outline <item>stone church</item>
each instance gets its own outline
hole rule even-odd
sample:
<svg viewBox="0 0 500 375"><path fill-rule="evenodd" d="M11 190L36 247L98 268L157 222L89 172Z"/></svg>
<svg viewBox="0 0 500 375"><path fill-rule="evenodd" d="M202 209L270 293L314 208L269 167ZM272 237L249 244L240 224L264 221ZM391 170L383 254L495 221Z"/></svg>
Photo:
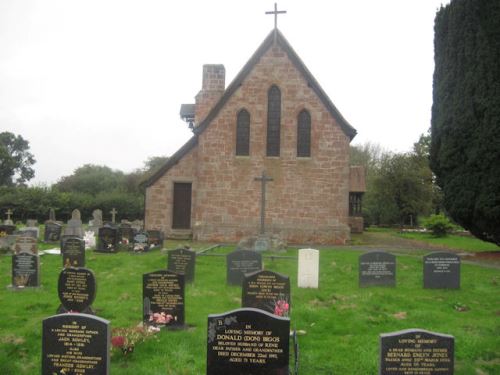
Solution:
<svg viewBox="0 0 500 375"><path fill-rule="evenodd" d="M182 104L181 117L188 122L194 134L146 183L145 228L162 230L167 238L188 237L201 241L226 242L237 242L244 237L257 235L261 232L280 237L290 244L344 244L350 237L350 232L362 230L361 199L365 188L363 169L349 166L349 144L357 132L341 114L279 30L275 28L265 39L231 83L225 87L225 69L223 65L203 65L202 90L195 97L195 104Z"/></svg>

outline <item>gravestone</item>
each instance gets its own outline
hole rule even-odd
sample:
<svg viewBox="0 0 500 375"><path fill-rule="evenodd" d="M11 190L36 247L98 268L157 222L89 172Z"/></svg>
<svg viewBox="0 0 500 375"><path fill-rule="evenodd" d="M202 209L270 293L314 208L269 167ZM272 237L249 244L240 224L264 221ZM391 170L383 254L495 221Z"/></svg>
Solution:
<svg viewBox="0 0 500 375"><path fill-rule="evenodd" d="M96 233L97 233L99 228L103 226L102 212L103 211L99 209L95 209L94 211L93 209L92 215L93 217L91 225L89 223L89 225L88 229L93 232Z"/></svg>
<svg viewBox="0 0 500 375"><path fill-rule="evenodd" d="M15 233L22 237L30 237L36 239L38 239L39 233L39 229L34 227L25 227L21 228Z"/></svg>
<svg viewBox="0 0 500 375"><path fill-rule="evenodd" d="M83 239L76 237L72 236L66 238L63 242L63 246L61 247L61 251L63 262L63 267L85 267L85 243Z"/></svg>
<svg viewBox="0 0 500 375"><path fill-rule="evenodd" d="M402 374L415 375L452 375L454 371L454 338L453 336L416 329L410 329L380 335L380 375L398 375Z"/></svg>
<svg viewBox="0 0 500 375"><path fill-rule="evenodd" d="M109 375L111 331L109 321L88 314L61 314L44 319L42 325L42 375L67 374L90 375Z"/></svg>
<svg viewBox="0 0 500 375"><path fill-rule="evenodd" d="M16 226L14 225L0 224L0 236L11 235L13 235L16 229Z"/></svg>
<svg viewBox="0 0 500 375"><path fill-rule="evenodd" d="M46 242L56 242L60 241L62 230L62 226L59 224L55 222L50 221L46 221L45 223L44 240Z"/></svg>
<svg viewBox="0 0 500 375"><path fill-rule="evenodd" d="M185 283L190 283L194 281L195 274L196 252L192 250L184 248L179 248L179 249L168 251L168 262L167 269L173 272L185 275Z"/></svg>
<svg viewBox="0 0 500 375"><path fill-rule="evenodd" d="M137 232L139 232L143 231L144 227L144 222L141 220L134 220L131 224L132 228Z"/></svg>
<svg viewBox="0 0 500 375"><path fill-rule="evenodd" d="M319 284L319 251L314 249L300 249L298 257L298 288L318 288Z"/></svg>
<svg viewBox="0 0 500 375"><path fill-rule="evenodd" d="M147 230L148 238L149 243L151 247L161 247L163 246L164 236L163 232L159 230Z"/></svg>
<svg viewBox="0 0 500 375"><path fill-rule="evenodd" d="M38 221L35 219L27 219L26 224L27 228L28 227L38 228Z"/></svg>
<svg viewBox="0 0 500 375"><path fill-rule="evenodd" d="M14 254L12 257L12 288L39 287L40 283L40 265L38 253L37 243L35 239L30 237L18 237L14 246Z"/></svg>
<svg viewBox="0 0 500 375"><path fill-rule="evenodd" d="M65 268L60 273L58 281L58 294L61 304L57 312L59 313L74 312L93 314L91 305L95 299L96 293L96 283L94 274L91 270L84 268Z"/></svg>
<svg viewBox="0 0 500 375"><path fill-rule="evenodd" d="M396 286L396 257L392 254L381 251L372 251L359 256L359 287L374 286Z"/></svg>
<svg viewBox="0 0 500 375"><path fill-rule="evenodd" d="M227 284L236 285L241 285L245 274L251 273L262 270L262 258L261 254L254 251L246 250L237 250L230 253L226 255L227 271Z"/></svg>
<svg viewBox="0 0 500 375"><path fill-rule="evenodd" d="M279 316L289 316L290 312L290 281L289 277L269 270L263 270L246 275L242 283L242 307L250 307L263 310Z"/></svg>
<svg viewBox="0 0 500 375"><path fill-rule="evenodd" d="M99 228L98 233L97 246L96 251L101 252L109 253L113 253L117 251L119 242L118 228L112 226L106 223L103 227Z"/></svg>
<svg viewBox="0 0 500 375"><path fill-rule="evenodd" d="M8 219L4 220L3 224L8 225L14 225L13 221L11 220L11 216L13 213L11 209L8 209L6 212L7 218Z"/></svg>
<svg viewBox="0 0 500 375"><path fill-rule="evenodd" d="M134 236L133 243L133 251L139 253L147 252L149 249L148 236L146 232L139 232Z"/></svg>
<svg viewBox="0 0 500 375"><path fill-rule="evenodd" d="M207 350L207 375L229 375L240 374L263 375L282 375L289 374L289 345L290 323L289 318L280 317L258 309L250 308L243 308L217 315L208 315Z"/></svg>
<svg viewBox="0 0 500 375"><path fill-rule="evenodd" d="M121 244L126 245L131 244L136 233L136 231L132 228L131 223L126 222L122 222L119 226L119 235Z"/></svg>
<svg viewBox="0 0 500 375"><path fill-rule="evenodd" d="M76 209L72 211L72 216L70 220L68 221L66 226L64 229L64 235L71 236L76 236L82 238L83 238L84 234L84 232L82 224L80 210Z"/></svg>
<svg viewBox="0 0 500 375"><path fill-rule="evenodd" d="M185 289L184 276L167 270L161 270L150 273L143 274L143 320L144 324L161 328L168 327L178 328L184 326L185 298Z"/></svg>
<svg viewBox="0 0 500 375"><path fill-rule="evenodd" d="M460 258L457 254L446 252L434 252L423 257L423 272L424 288L437 289L460 289L460 265L461 263Z"/></svg>

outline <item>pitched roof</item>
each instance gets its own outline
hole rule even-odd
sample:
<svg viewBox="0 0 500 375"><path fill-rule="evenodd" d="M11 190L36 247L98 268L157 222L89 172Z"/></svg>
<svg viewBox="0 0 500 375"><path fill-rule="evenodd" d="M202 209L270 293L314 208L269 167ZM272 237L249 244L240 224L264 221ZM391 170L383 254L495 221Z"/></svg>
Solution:
<svg viewBox="0 0 500 375"><path fill-rule="evenodd" d="M278 29L273 29L259 47L242 69L228 86L221 97L208 114L194 130L194 136L172 156L160 170L143 183L146 187L150 186L158 179L184 155L197 143L197 138L208 126L224 106L229 99L242 84L245 79L260 59L275 42L286 52L290 60L303 76L307 82L309 87L314 91L330 113L340 126L344 133L352 140L357 132L347 121L341 114L309 71L305 65L282 34Z"/></svg>

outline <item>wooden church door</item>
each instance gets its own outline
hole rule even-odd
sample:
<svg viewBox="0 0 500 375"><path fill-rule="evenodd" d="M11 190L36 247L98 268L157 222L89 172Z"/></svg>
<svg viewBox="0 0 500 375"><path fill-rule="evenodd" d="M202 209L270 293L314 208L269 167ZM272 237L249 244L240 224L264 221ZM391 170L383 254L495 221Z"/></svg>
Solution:
<svg viewBox="0 0 500 375"><path fill-rule="evenodd" d="M174 183L173 206L173 214L172 229L190 229L191 225L191 201L192 183Z"/></svg>

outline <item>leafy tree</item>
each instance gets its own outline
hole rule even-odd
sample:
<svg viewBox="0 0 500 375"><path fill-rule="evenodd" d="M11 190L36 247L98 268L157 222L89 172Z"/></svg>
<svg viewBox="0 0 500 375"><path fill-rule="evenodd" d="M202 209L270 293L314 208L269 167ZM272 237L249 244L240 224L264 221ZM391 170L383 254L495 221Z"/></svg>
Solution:
<svg viewBox="0 0 500 375"><path fill-rule="evenodd" d="M35 162L34 156L29 152L29 142L18 135L17 136L9 132L2 132L0 135L0 186L21 186L34 177L34 169L31 167Z"/></svg>
<svg viewBox="0 0 500 375"><path fill-rule="evenodd" d="M449 4L438 11L435 21L435 62L432 117L431 167L443 192L443 206L453 220L476 236L484 240L500 244L500 40L500 3L496 0L454 0Z"/></svg>
<svg viewBox="0 0 500 375"><path fill-rule="evenodd" d="M83 166L76 169L72 175L63 177L54 185L60 192L77 192L95 195L101 192L107 192L124 189L124 176L123 172L114 170L106 166L100 166L89 164Z"/></svg>

